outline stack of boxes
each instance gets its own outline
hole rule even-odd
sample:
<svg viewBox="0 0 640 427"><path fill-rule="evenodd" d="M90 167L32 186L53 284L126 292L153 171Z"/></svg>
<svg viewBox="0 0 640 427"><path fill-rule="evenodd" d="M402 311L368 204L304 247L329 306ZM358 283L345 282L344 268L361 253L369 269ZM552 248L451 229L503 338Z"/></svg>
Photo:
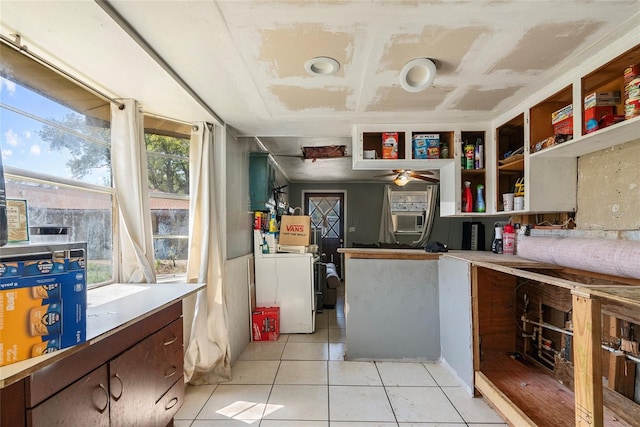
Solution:
<svg viewBox="0 0 640 427"><path fill-rule="evenodd" d="M41 259L20 261L0 261L0 366L6 365L66 348L86 341L86 314L87 302L85 257L73 257L58 258L49 257Z"/></svg>
<svg viewBox="0 0 640 427"><path fill-rule="evenodd" d="M554 128L554 135L573 135L573 106L574 105L570 104L552 113L551 121Z"/></svg>
<svg viewBox="0 0 640 427"><path fill-rule="evenodd" d="M413 136L412 143L413 159L436 159L440 158L440 138L439 134L417 134Z"/></svg>
<svg viewBox="0 0 640 427"><path fill-rule="evenodd" d="M590 133L619 121L624 120L624 116L616 116L616 106L621 102L621 95L619 91L595 93L587 95L584 99L584 115L585 133Z"/></svg>

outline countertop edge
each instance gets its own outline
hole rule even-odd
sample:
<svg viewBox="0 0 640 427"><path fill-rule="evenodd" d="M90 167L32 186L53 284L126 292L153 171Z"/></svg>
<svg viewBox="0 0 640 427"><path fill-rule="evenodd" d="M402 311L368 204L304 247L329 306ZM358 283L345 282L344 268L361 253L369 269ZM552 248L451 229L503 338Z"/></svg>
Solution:
<svg viewBox="0 0 640 427"><path fill-rule="evenodd" d="M114 313L113 308L122 305L122 299L134 297L127 296L117 298L94 307L88 306L87 311L87 336L86 341L69 348L45 355L32 358L1 367L0 368L0 388L5 388L25 378L34 372L87 348L92 345L157 312L205 288L206 284L164 283L160 284L118 284L104 285L108 287L139 287L144 289L139 294L145 294L150 291L162 289L172 291L155 299L143 298L151 303L142 309L122 310L122 318L116 318L110 325L102 316ZM88 291L88 304L92 298L90 298L93 289ZM139 300L143 295L138 295Z"/></svg>

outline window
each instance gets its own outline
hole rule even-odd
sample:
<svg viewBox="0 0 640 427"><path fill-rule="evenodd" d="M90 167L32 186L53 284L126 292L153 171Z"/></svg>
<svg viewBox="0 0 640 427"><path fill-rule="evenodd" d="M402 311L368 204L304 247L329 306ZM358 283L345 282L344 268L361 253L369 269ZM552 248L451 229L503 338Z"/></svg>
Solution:
<svg viewBox="0 0 640 427"><path fill-rule="evenodd" d="M145 133L145 139L147 150L148 171L153 237L156 265L156 273L159 280L167 280L185 274L188 254L189 212L189 126L176 124L175 128L184 133L176 132L170 132L146 128ZM145 116L145 126L152 124Z"/></svg>
<svg viewBox="0 0 640 427"><path fill-rule="evenodd" d="M0 123L2 159L5 167L7 197L27 200L28 223L31 227L49 225L69 227L68 242L87 242L87 265L89 286L113 281L113 254L114 192L111 185L109 103L96 97L74 84L7 47L1 46L2 64L0 68Z"/></svg>

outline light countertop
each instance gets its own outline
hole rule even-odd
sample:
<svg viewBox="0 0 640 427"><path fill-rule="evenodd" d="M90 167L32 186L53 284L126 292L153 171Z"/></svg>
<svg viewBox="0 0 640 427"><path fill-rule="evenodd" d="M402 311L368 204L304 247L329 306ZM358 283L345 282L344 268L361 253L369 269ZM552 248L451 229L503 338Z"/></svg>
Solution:
<svg viewBox="0 0 640 427"><path fill-rule="evenodd" d="M0 367L0 388L10 385L28 376L33 372L85 348L179 301L205 287L205 284L183 284L168 283L164 284L113 284L89 290L87 294L87 341L77 345L63 350Z"/></svg>

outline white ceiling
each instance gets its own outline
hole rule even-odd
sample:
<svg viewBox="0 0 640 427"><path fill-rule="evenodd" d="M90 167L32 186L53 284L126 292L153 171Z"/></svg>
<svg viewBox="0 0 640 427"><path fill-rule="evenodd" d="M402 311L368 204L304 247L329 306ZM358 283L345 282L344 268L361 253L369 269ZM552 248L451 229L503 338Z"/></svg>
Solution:
<svg viewBox="0 0 640 427"><path fill-rule="evenodd" d="M454 123L491 121L551 80L563 74L633 28L640 26L640 1L491 1L311 0L213 1L0 1L0 31L5 37L18 32L28 48L111 96L139 99L148 113L189 122L219 118L240 136L257 136L275 157L291 181L363 181L380 172L351 171L351 159L330 159L313 162L280 155L300 155L300 147L342 144L351 149L351 129L353 124ZM433 86L422 92L409 94L400 88L398 76L404 63L416 57L431 57L438 66ZM342 63L339 72L332 76L309 76L304 69L304 61L315 56L330 56Z"/></svg>

